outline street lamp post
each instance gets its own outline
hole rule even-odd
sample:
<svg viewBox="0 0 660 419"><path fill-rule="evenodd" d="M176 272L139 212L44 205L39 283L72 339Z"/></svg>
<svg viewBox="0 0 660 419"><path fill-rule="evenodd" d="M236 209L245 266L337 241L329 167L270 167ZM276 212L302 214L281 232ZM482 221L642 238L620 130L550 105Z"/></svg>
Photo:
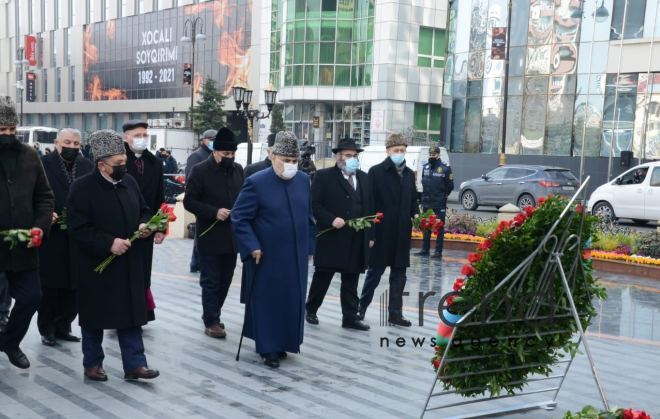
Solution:
<svg viewBox="0 0 660 419"><path fill-rule="evenodd" d="M24 58L24 50L22 47L17 49L17 58L14 63L16 67L16 85L17 93L20 97L20 108L19 125L22 126L23 124L23 98L24 94L25 86L23 82L24 78L24 70L28 68L29 62L28 60Z"/></svg>
<svg viewBox="0 0 660 419"><path fill-rule="evenodd" d="M190 42L192 47L191 52L191 76L190 83L191 87L190 104L190 109L189 114L191 131L194 133L193 110L194 105L195 75L195 59L196 41L202 41L206 39L204 32L204 20L201 16L193 19L191 18L186 19L184 25L184 33L180 40L182 42L186 43ZM190 28L190 36L188 36L188 31Z"/></svg>
<svg viewBox="0 0 660 419"><path fill-rule="evenodd" d="M265 98L265 102L268 112L265 114L255 109L250 108L253 91L241 86L234 86L232 89L232 93L237 109L237 114L247 120L248 124L248 131L247 164L251 164L252 160L253 140L252 141L253 125L253 121L256 120L268 118L276 101L277 91L271 88L264 90ZM243 109L240 108L242 104Z"/></svg>

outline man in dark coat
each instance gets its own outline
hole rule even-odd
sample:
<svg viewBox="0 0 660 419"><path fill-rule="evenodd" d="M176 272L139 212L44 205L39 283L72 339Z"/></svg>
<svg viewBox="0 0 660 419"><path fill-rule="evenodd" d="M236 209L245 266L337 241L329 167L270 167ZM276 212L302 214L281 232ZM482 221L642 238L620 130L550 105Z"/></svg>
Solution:
<svg viewBox="0 0 660 419"><path fill-rule="evenodd" d="M247 303L244 328L245 336L255 340L257 352L263 357L266 365L275 368L279 367L279 359L286 357L287 352L298 353L303 340L305 295L307 290L308 258L313 254L315 230L311 206L309 177L298 170L299 149L295 135L290 132L282 133L276 139L272 154L272 168L261 171L246 179L231 214L232 225L243 262L246 266Z"/></svg>
<svg viewBox="0 0 660 419"><path fill-rule="evenodd" d="M164 195L164 181L162 164L148 149L149 144L148 125L145 121L135 120L129 120L123 124L125 147L127 158L127 171L137 182L152 216L156 213L165 200ZM151 275L154 243L161 244L165 238L165 233L157 232L150 238L136 243L136 247L143 254L145 274L148 289L151 284ZM154 319L153 312L150 312L150 320Z"/></svg>
<svg viewBox="0 0 660 419"><path fill-rule="evenodd" d="M375 244L371 251L370 263L363 287L360 300L360 317L364 317L367 308L371 302L375 291L386 268L390 266L389 313L389 323L406 327L411 326L411 322L404 318L402 312L403 296L406 280L406 270L409 265L411 240L412 218L418 216L419 210L414 173L405 164L406 139L400 134L389 134L386 144L387 158L381 163L371 168L369 174L373 195L375 211L384 213L383 221L375 227Z"/></svg>
<svg viewBox="0 0 660 419"><path fill-rule="evenodd" d="M51 225L54 206L54 199L39 156L32 147L20 143L15 136L18 120L13 102L10 98L0 98L0 231L15 229L33 229L39 238L49 231ZM41 299L41 288L39 276L39 261L38 252L31 242L18 244L12 250L7 242L0 240L0 277L8 283L9 294L15 301L4 332L0 334L0 351L5 352L9 360L14 366L24 369L29 367L29 361L19 346L27 331Z"/></svg>
<svg viewBox="0 0 660 419"><path fill-rule="evenodd" d="M367 268L369 248L373 245L373 229L356 231L347 225L347 220L364 217L373 214L371 191L367 174L359 169L358 154L363 150L352 139L339 140L338 146L332 150L336 157L336 166L320 170L316 174L311 186L312 204L318 230L334 229L317 237L314 259L315 270L306 304L306 321L311 324L318 324L317 310L321 305L335 272L341 273L341 289L340 294L343 318L342 327L365 331L370 327L357 318L358 306L358 276Z"/></svg>
<svg viewBox="0 0 660 419"><path fill-rule="evenodd" d="M268 154L264 160L246 166L245 171L245 176L246 178L257 172L271 167L272 163L270 157L271 152L273 147L276 135L271 133L267 138L267 152Z"/></svg>
<svg viewBox="0 0 660 419"><path fill-rule="evenodd" d="M453 175L450 167L440 160L440 149L436 144L429 147L429 161L423 166L422 175L422 185L423 189L421 201L423 211L432 210L443 223L446 221L447 200L448 196L454 188ZM433 257L438 258L442 258L444 239L444 226L438 233ZM423 243L421 251L416 254L419 256L430 256L430 250L431 232L427 230L423 236Z"/></svg>
<svg viewBox="0 0 660 419"><path fill-rule="evenodd" d="M220 321L222 308L232 280L236 263L237 251L231 229L230 214L243 182L243 168L233 161L238 144L232 131L224 127L219 130L213 144L214 150L212 157L194 167L188 179L184 201L184 207L196 216L197 222L196 234L201 272L200 281L202 292L203 319L205 326L205 335L215 338L225 338L226 334L224 323Z"/></svg>
<svg viewBox="0 0 660 419"><path fill-rule="evenodd" d="M56 339L72 342L79 342L80 338L71 334L71 324L77 315L77 309L75 285L71 279L69 262L76 263L75 256L70 254L68 234L66 230L66 218L65 205L71 183L76 179L93 171L93 164L80 154L81 136L77 129L65 128L60 131L55 141L55 151L43 158L45 172L55 197L55 218L62 217L61 222L54 225L48 238L40 249L40 272L42 291L42 298L38 314L37 322L43 345L54 346Z"/></svg>
<svg viewBox="0 0 660 419"><path fill-rule="evenodd" d="M92 134L90 138L93 154L96 159L96 170L90 174L76 180L71 186L67 205L68 227L71 240L71 251L76 257L76 263L72 265L72 271L78 287L79 321L82 332L83 365L85 377L95 381L107 381L107 376L103 368L104 353L102 347L104 329L116 329L125 373L125 379L149 379L157 377L160 373L147 367L141 328L148 320L146 275L144 255L134 247L140 240L144 240L152 233L144 228L152 213L142 197L138 184L130 175L126 176L126 155L121 135L111 130L101 130ZM116 257L102 273L95 272L95 267L111 254ZM132 243L129 239L137 229L141 231L140 238Z"/></svg>
<svg viewBox="0 0 660 419"><path fill-rule="evenodd" d="M202 135L199 148L189 155L186 162L185 173L185 179L187 180L194 166L201 162L208 160L212 152L212 143L217 134L216 130L211 129L205 131ZM190 264L190 272L195 273L199 272L199 257L197 249L197 240L195 237L194 241L192 254Z"/></svg>

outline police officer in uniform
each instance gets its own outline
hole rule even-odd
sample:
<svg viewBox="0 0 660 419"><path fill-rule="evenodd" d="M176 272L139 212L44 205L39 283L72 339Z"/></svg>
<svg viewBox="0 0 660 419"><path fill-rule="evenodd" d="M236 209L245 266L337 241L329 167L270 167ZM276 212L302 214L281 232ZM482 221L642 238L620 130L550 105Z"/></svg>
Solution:
<svg viewBox="0 0 660 419"><path fill-rule="evenodd" d="M421 203L424 211L431 209L444 224L445 221L448 196L454 188L453 175L450 167L440 160L440 149L436 144L429 147L429 161L423 166L422 181L423 189ZM424 231L422 250L416 254L419 256L430 256L430 251L431 231ZM441 258L442 256L444 237L444 226L439 232L433 257Z"/></svg>

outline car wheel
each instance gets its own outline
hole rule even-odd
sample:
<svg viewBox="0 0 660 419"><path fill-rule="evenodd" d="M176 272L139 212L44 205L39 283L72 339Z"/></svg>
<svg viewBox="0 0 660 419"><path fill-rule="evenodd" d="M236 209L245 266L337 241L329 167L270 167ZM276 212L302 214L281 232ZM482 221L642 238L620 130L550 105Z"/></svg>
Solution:
<svg viewBox="0 0 660 419"><path fill-rule="evenodd" d="M518 198L517 205L520 209L523 209L529 206L535 206L536 202L533 196L529 194L523 194Z"/></svg>
<svg viewBox="0 0 660 419"><path fill-rule="evenodd" d="M642 226L648 224L649 221L648 220L636 219L632 219L633 223L636 225Z"/></svg>
<svg viewBox="0 0 660 419"><path fill-rule="evenodd" d="M595 204L592 210L592 214L596 216L601 217L607 220L615 220L616 218L614 211L611 205L608 202L602 201Z"/></svg>
<svg viewBox="0 0 660 419"><path fill-rule="evenodd" d="M464 209L472 211L477 209L476 208L478 207L478 203L476 194L471 190L468 190L464 191L461 197L461 202Z"/></svg>

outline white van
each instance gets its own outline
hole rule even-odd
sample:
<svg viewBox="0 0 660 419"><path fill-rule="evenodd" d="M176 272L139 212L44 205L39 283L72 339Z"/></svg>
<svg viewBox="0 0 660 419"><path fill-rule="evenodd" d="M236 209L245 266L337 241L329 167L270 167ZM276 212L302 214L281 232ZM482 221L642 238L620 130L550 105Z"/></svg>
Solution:
<svg viewBox="0 0 660 419"><path fill-rule="evenodd" d="M32 146L37 142L41 145L41 150L43 153L47 149L54 150L54 142L58 134L59 130L55 128L35 126L33 127L17 127L16 134L19 141L25 144Z"/></svg>
<svg viewBox="0 0 660 419"><path fill-rule="evenodd" d="M405 157L406 164L415 174L416 184L418 192L422 192L421 174L423 165L428 162L429 154L429 146L407 146ZM359 156L361 170L368 172L370 168L382 162L387 156L385 145L372 145L370 146L365 146L363 151ZM441 147L440 157L443 162L449 166L449 157L445 148Z"/></svg>
<svg viewBox="0 0 660 419"><path fill-rule="evenodd" d="M592 214L612 219L622 218L631 219L638 224L645 224L649 221L660 221L660 162L649 162L634 167L607 183L598 187L591 195L588 201L588 209Z"/></svg>
<svg viewBox="0 0 660 419"><path fill-rule="evenodd" d="M252 163L256 163L265 159L267 155L267 144L263 143L253 143L252 156ZM248 144L244 142L239 144L235 156L235 162L241 164L242 167L245 168L247 164L247 159L248 153L247 148Z"/></svg>

